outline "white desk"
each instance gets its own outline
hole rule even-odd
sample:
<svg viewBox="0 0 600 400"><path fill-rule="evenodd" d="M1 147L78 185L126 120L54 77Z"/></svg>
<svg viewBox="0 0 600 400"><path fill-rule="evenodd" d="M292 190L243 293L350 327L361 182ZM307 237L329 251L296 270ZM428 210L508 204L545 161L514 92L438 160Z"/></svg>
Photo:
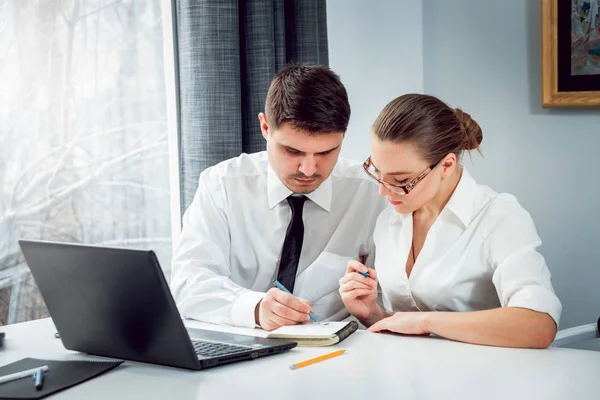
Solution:
<svg viewBox="0 0 600 400"><path fill-rule="evenodd" d="M600 352L554 348L546 350L524 350L496 348L468 345L435 338L402 337L358 331L337 346L322 348L297 348L283 354L196 372L128 362L103 375L51 397L58 400L71 399L165 399L174 400L197 399L303 399L313 398L336 399L547 399L600 399ZM6 332L5 348L0 351L0 366L25 357L50 358L63 357L69 353L53 335L55 331L51 319L45 319L1 328ZM347 354L294 371L288 368L291 364L340 348L347 349Z"/></svg>

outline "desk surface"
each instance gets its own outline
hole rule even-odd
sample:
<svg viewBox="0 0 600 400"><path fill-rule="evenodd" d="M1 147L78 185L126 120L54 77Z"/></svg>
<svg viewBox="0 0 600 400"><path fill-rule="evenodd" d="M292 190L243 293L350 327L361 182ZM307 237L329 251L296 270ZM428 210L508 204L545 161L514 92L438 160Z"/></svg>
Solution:
<svg viewBox="0 0 600 400"><path fill-rule="evenodd" d="M577 399L598 399L600 391L600 352L555 348L544 350L528 350L497 348L469 345L436 338L407 337L358 331L337 346L321 348L296 348L287 353L196 372L129 362L108 373L51 397L58 400L71 399L235 399L304 399L308 398L343 399ZM50 318L3 327L6 333L5 348L0 351L0 366L25 357L60 358L75 353L65 350L60 341L54 338L54 327ZM344 355L294 371L288 369L291 364L340 348L348 350ZM187 326L202 328L202 324L186 321Z"/></svg>

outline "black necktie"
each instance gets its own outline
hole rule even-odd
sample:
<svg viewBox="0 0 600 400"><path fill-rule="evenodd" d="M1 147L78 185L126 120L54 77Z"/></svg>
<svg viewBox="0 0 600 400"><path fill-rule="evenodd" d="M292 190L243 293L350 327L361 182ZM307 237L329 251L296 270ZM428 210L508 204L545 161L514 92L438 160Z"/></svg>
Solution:
<svg viewBox="0 0 600 400"><path fill-rule="evenodd" d="M303 242L304 230L302 215L304 202L308 199L304 196L290 196L287 199L291 209L292 217L286 233L278 271L277 280L286 288L293 293L294 285L299 261Z"/></svg>

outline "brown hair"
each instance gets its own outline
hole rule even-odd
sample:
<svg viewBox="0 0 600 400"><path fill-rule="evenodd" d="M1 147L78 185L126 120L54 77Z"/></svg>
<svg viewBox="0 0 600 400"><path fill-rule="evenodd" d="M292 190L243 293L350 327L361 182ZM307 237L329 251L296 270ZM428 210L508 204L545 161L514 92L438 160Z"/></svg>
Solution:
<svg viewBox="0 0 600 400"><path fill-rule="evenodd" d="M285 66L275 75L272 81L266 98L265 111L270 127L275 129L284 123L289 123L295 128L313 134L346 132L350 116L350 107L347 92L337 75L327 67L322 65L310 65L293 63Z"/></svg>
<svg viewBox="0 0 600 400"><path fill-rule="evenodd" d="M432 164L438 162L448 154L453 153L459 158L464 150L478 150L483 138L482 130L477 122L467 113L457 108L453 109L439 99L433 96L420 94L406 94L395 99L386 105L377 118L373 126L373 132L381 141L402 142L411 142L415 144L426 160Z"/></svg>

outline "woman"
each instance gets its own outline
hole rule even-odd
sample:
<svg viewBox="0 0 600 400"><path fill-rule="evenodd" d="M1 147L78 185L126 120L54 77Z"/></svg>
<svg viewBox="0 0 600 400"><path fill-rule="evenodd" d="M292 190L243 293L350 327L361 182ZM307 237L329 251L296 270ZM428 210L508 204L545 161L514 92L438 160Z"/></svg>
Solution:
<svg viewBox="0 0 600 400"><path fill-rule="evenodd" d="M434 334L458 341L492 346L546 348L554 340L562 307L554 292L545 260L535 249L541 244L531 217L510 194L500 194L475 182L460 162L464 150L478 149L482 139L482 129L466 112L451 108L435 97L417 94L408 94L395 99L384 108L373 125L371 155L364 165L366 172L379 182L379 194L388 198L392 206L382 212L377 221L374 236L376 247L375 269L369 269L355 260L349 263L346 275L340 281L340 293L348 310L373 332L390 331L405 334ZM381 287L383 308L377 304L377 284Z"/></svg>

